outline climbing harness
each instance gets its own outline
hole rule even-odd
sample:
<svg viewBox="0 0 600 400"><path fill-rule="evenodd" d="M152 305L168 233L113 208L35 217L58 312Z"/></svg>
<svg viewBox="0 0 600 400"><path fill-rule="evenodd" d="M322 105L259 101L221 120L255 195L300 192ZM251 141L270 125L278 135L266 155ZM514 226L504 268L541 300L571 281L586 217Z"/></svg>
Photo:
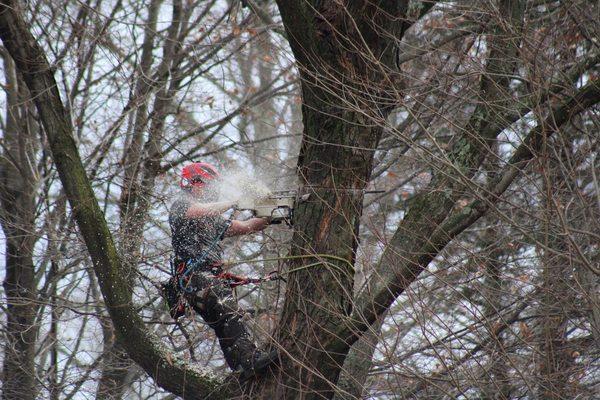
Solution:
<svg viewBox="0 0 600 400"><path fill-rule="evenodd" d="M251 284L259 284L270 281L281 280L285 281L285 279L279 275L278 271L273 271L261 277L250 277L237 275L229 272L223 271L219 264L210 271L202 271L205 273L210 274L211 284L201 288L204 290L219 286L226 286L232 289L241 286ZM185 285L182 290L180 286L181 278L177 278L177 275L172 277L167 283L163 285L163 291L167 299L171 316L176 320L180 317L186 314L186 309L189 305L184 293L194 293L198 288L188 286L190 274L185 280ZM186 263L181 263L177 270L182 272Z"/></svg>
<svg viewBox="0 0 600 400"><path fill-rule="evenodd" d="M188 302L185 297L185 294L193 293L199 289L189 285L190 279L195 272L199 272L208 274L213 283L201 289L206 289L222 285L231 288L249 284L259 284L270 281L279 280L285 280L279 275L277 271L273 271L262 277L253 278L241 276L228 272L222 270L222 263L218 263L207 265L206 261L210 253L221 239L232 222L228 221L216 237L202 253L199 257L193 258L185 262L176 263L171 260L171 279L165 284L163 284L163 291L167 299L171 316L176 320L181 316L185 315L185 311L188 306Z"/></svg>

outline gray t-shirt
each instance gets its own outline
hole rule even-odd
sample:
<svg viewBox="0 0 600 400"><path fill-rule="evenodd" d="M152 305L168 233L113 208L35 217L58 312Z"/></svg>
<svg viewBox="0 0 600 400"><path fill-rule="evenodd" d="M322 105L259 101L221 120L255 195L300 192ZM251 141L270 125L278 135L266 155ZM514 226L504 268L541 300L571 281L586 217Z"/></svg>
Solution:
<svg viewBox="0 0 600 400"><path fill-rule="evenodd" d="M193 196L186 193L176 199L172 205L170 211L169 220L172 236L172 246L174 250L176 262L181 262L202 257L204 258L206 266L220 262L222 259L222 251L221 241L225 232L231 223L220 215L197 218L187 218L186 215L188 209L195 200Z"/></svg>

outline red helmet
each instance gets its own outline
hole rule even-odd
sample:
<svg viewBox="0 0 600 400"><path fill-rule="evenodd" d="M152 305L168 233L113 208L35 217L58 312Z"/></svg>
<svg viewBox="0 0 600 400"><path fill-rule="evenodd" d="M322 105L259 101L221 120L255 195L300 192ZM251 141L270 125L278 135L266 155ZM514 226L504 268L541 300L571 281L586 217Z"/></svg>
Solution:
<svg viewBox="0 0 600 400"><path fill-rule="evenodd" d="M197 162L186 166L182 169L180 185L183 188L190 188L194 186L198 186L201 187L205 185L207 181L218 179L220 175L215 167L209 163Z"/></svg>

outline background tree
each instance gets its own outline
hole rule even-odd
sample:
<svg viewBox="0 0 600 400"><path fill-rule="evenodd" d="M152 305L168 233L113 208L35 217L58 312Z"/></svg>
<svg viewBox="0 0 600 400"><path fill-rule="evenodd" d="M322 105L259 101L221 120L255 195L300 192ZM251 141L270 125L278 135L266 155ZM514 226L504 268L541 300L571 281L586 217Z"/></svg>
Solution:
<svg viewBox="0 0 600 400"><path fill-rule="evenodd" d="M4 52L3 56L6 87L6 117L3 121L4 139L2 143L0 197L2 214L0 219L5 236L5 268L4 291L6 298L6 340L3 369L3 391L6 398L15 398L21 394L29 398L34 398L35 377L35 332L34 328L36 291L33 255L36 238L35 234L36 228L35 220L37 183L40 177L36 158L39 144L39 133L27 87L19 78L13 62L9 55Z"/></svg>

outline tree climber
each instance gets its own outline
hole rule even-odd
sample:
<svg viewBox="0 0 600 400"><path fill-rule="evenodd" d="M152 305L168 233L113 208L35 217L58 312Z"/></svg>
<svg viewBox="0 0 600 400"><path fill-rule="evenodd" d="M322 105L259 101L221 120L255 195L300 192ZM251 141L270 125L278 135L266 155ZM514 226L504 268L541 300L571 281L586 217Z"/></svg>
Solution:
<svg viewBox="0 0 600 400"><path fill-rule="evenodd" d="M214 183L221 177L213 165L206 163L193 163L183 168L180 185L183 191L173 204L170 211L169 219L172 235L172 244L174 251L173 278L163 287L172 315L176 319L185 313L185 303L189 304L215 332L227 363L232 370L242 372L242 378L247 378L256 373L260 373L278 357L276 352L267 353L259 351L249 335L241 319L244 313L237 304L230 286L223 283L219 277L222 273L222 247L220 241L225 237L249 234L265 229L269 224L269 218L253 218L243 221L225 219L221 214L235 206L234 202L218 202Z"/></svg>

